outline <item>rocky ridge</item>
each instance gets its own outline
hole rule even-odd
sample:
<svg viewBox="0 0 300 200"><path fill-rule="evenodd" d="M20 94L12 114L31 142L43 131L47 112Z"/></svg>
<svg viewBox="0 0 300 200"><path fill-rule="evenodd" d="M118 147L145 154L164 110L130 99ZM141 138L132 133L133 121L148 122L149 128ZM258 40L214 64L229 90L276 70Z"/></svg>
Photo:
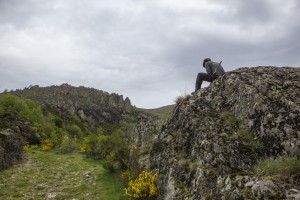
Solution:
<svg viewBox="0 0 300 200"><path fill-rule="evenodd" d="M61 115L66 114L74 114L78 115L81 119L87 118L91 122L105 122L117 124L120 121L123 114L131 112L133 108L130 101L128 97L124 100L122 95L119 95L114 93L110 94L101 90L91 88L87 88L82 86L76 87L67 84L63 84L59 86L42 87L36 86L32 86L23 90L18 90L11 92L14 95L24 98L35 100L47 110L51 110Z"/></svg>
<svg viewBox="0 0 300 200"><path fill-rule="evenodd" d="M253 167L259 160L284 156L293 157L299 159L300 155L300 92L300 68L254 67L252 68L241 68L221 76L208 87L200 90L191 97L188 97L174 109L172 116L158 134L155 140L150 153L150 169L159 172L161 191L160 199L295 199L300 198L299 183L300 178L297 174L287 183L268 177L258 176L253 173Z"/></svg>

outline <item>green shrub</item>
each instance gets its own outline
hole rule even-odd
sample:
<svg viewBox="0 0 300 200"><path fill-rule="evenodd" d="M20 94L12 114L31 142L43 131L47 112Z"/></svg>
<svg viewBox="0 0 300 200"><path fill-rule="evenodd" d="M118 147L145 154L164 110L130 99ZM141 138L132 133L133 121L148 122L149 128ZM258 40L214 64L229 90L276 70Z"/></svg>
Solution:
<svg viewBox="0 0 300 200"><path fill-rule="evenodd" d="M107 160L103 162L103 168L105 169L110 173L114 173L118 171L119 167L119 166L118 162L111 160Z"/></svg>
<svg viewBox="0 0 300 200"><path fill-rule="evenodd" d="M58 128L62 128L63 126L63 120L60 118L59 117L55 117L53 120L56 127L57 125Z"/></svg>
<svg viewBox="0 0 300 200"><path fill-rule="evenodd" d="M66 128L67 132L72 136L74 137L75 136L79 138L80 138L84 135L82 135L82 131L80 127L75 124L70 124L72 125L67 125Z"/></svg>
<svg viewBox="0 0 300 200"><path fill-rule="evenodd" d="M39 143L43 140L48 138L53 130L55 130L55 126L53 122L49 117L44 115L41 108L37 103L33 101L28 99L24 99L14 96L10 94L6 94L4 95L0 95L0 128L9 128L14 130L17 125L27 134L23 135L27 140L30 144L34 144Z"/></svg>
<svg viewBox="0 0 300 200"><path fill-rule="evenodd" d="M124 121L128 123L133 123L137 120L134 118L134 116L126 114L123 118Z"/></svg>
<svg viewBox="0 0 300 200"><path fill-rule="evenodd" d="M125 139L125 133L121 129L117 129L110 135L102 135L104 134L92 135L90 136L85 138L83 143L82 146L86 145L85 149L85 153L90 157L97 159L111 159L116 161L120 161L128 156L128 145Z"/></svg>
<svg viewBox="0 0 300 200"><path fill-rule="evenodd" d="M22 99L15 96L9 94L5 94L0 96L0 116L1 120L0 125L1 128L10 128L14 125L16 121L22 121L39 122L41 123L43 119L43 115L40 106L35 102L31 100L27 99Z"/></svg>
<svg viewBox="0 0 300 200"><path fill-rule="evenodd" d="M71 139L70 138L68 135L64 135L62 139L62 140L59 150L60 148L61 153L69 153L73 152L77 150L79 150L79 146L78 141L76 137L76 136Z"/></svg>

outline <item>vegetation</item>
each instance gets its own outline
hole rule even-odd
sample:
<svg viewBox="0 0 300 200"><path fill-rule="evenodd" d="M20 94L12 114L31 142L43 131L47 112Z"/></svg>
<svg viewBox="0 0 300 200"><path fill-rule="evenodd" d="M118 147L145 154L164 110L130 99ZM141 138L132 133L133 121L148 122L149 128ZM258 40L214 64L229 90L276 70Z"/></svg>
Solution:
<svg viewBox="0 0 300 200"><path fill-rule="evenodd" d="M25 143L19 145L22 151L29 152L30 157L38 163L43 160L44 164L41 170L45 170L49 172L49 174L39 174L44 178L49 175L51 170L55 174L61 174L60 178L68 182L70 174L80 173L80 169L76 169L72 172L66 171L62 173L59 171L70 166L63 166L58 169L51 169L52 166L58 165L58 160L74 156L76 159L74 163L74 169L77 164L81 165L78 159L83 155L77 154L69 154L80 152L89 159L91 158L99 161L101 169L89 175L93 176L102 170L102 175L105 173L106 178L119 176L120 170L126 169L127 165L125 163L128 158L128 145L125 136L124 128L116 124L104 123L92 124L85 119L80 118L75 114L71 114L64 116L46 109L43 110L38 104L31 100L21 98L8 94L0 94L0 129L11 129L22 138ZM22 185L29 181L28 187L25 192L10 191L10 193L0 190L0 196L7 197L11 194L16 193L14 197L25 197L21 194L31 193L29 187L37 183L29 178L21 178L23 182L18 184ZM70 195L58 197L62 199L74 197L79 198L73 192L78 193L87 189L88 183L76 185L73 189L69 188L68 191L60 191L54 192L55 195L68 193L72 193L71 197ZM88 199L103 199L101 195L97 196L99 192L95 190ZM126 115L124 121L131 124L135 120L131 115ZM108 185L106 190L111 190L112 185ZM118 192L118 199L120 198L120 192ZM4 178L0 182L6 182ZM122 185L118 184L118 190ZM47 190L55 190L49 187ZM39 199L45 199L45 195ZM99 180L99 184L104 182ZM31 197L35 199L40 197ZM97 189L101 189L99 185ZM43 179L42 181L49 182ZM82 199L87 199L83 196Z"/></svg>
<svg viewBox="0 0 300 200"><path fill-rule="evenodd" d="M123 189L125 190L125 194L129 199L142 200L154 199L158 196L159 188L156 184L155 182L156 178L157 175L152 173L148 171L144 171L140 174L139 174L138 178L134 180L130 180L130 181L127 188Z"/></svg>
<svg viewBox="0 0 300 200"><path fill-rule="evenodd" d="M119 200L124 198L122 189L124 186L122 181L118 173L109 175L103 167L103 161L98 161L90 159L85 159L81 154L59 154L55 151L51 151L29 150L26 155L27 161L14 166L8 169L0 171L0 199L35 199L39 200L46 199L100 199Z"/></svg>
<svg viewBox="0 0 300 200"><path fill-rule="evenodd" d="M300 162L297 158L289 157L279 157L281 158L273 159L267 159L259 161L255 167L255 171L256 175L261 176L269 176L278 178L283 181L286 181L291 183L300 185Z"/></svg>
<svg viewBox="0 0 300 200"><path fill-rule="evenodd" d="M75 151L80 151L90 157L97 159L109 159L113 161L119 161L126 158L127 150L127 144L124 131L118 126L106 123L102 123L101 126L93 128L92 126L88 125L84 119L79 119L77 115L72 115L64 119L62 117L48 111L43 112L40 106L32 100L24 99L8 94L0 95L0 129L10 128L11 129L16 129L16 124L27 134L20 133L25 140L30 145L39 145L42 151L47 151L54 148L58 149L63 153L69 153ZM131 116L126 116L126 120L134 120Z"/></svg>
<svg viewBox="0 0 300 200"><path fill-rule="evenodd" d="M250 147L252 151L258 153L264 150L264 146L258 139L258 138L253 136L248 129L244 128L240 128L232 134L229 138L231 140L238 140L238 139L244 142L245 145Z"/></svg>
<svg viewBox="0 0 300 200"><path fill-rule="evenodd" d="M20 121L27 121L36 122L35 127L38 128L38 123L42 123L43 121L43 114L39 105L33 101L28 99L21 99L15 96L9 94L5 94L0 96L0 117L1 119L0 124L0 128L9 128L13 126L19 122Z"/></svg>
<svg viewBox="0 0 300 200"><path fill-rule="evenodd" d="M228 127L233 128L237 127L238 124L236 119L234 115L230 112L228 111L224 111L220 113L220 117L223 121L223 126L227 127L226 128Z"/></svg>
<svg viewBox="0 0 300 200"><path fill-rule="evenodd" d="M134 123L140 111L135 111L131 114L124 115L120 123L113 124L109 122L97 122L89 121L87 117L80 116L70 109L66 110L66 114L44 107L42 110L41 106L32 100L24 99L6 93L0 95L0 129L11 129L23 139L24 143L21 147L27 157L27 162L20 163L11 168L0 172L0 182L1 188L9 188L4 190L0 188L0 198L39 199L51 198L60 199L118 199L127 198L122 195L123 191L129 199L154 199L158 194L159 189L155 183L156 175L144 170L138 161L138 157L134 147L131 148L131 157L129 160L129 149L126 137L125 131L130 128L130 124ZM173 106L166 108L161 108L159 112L164 110L163 116L167 116ZM153 115L154 109L141 111L145 114ZM119 176L121 172L126 178L120 181ZM126 184L126 189L122 191L122 189ZM37 86L34 90L40 90ZM110 191L110 195L106 194Z"/></svg>
<svg viewBox="0 0 300 200"><path fill-rule="evenodd" d="M186 95L178 96L175 101L176 104L179 105L180 105L189 101L192 96L188 94L189 95Z"/></svg>
<svg viewBox="0 0 300 200"><path fill-rule="evenodd" d="M145 113L159 117L161 119L168 119L170 117L173 110L175 106L176 105L167 105L169 106L164 106L159 108L151 109L143 109L139 108L140 111ZM136 108L135 110L137 110Z"/></svg>

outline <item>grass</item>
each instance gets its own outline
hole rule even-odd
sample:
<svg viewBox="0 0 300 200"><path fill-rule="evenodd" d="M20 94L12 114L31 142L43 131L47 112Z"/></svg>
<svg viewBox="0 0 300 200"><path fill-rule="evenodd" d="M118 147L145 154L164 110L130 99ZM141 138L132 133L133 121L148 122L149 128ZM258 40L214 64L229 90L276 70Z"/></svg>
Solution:
<svg viewBox="0 0 300 200"><path fill-rule="evenodd" d="M269 176L278 178L281 180L289 182L294 182L292 183L300 185L300 162L297 158L289 157L280 157L282 158L272 159L267 159L259 161L255 167L255 174L259 176Z"/></svg>
<svg viewBox="0 0 300 200"><path fill-rule="evenodd" d="M190 100L192 96L188 94L186 95L178 96L175 101L176 104L179 105L180 105L189 101Z"/></svg>
<svg viewBox="0 0 300 200"><path fill-rule="evenodd" d="M44 152L36 150L32 150L27 153L27 161L14 166L6 170L0 171L0 199L67 199L88 199L119 200L123 198L123 184L118 174L110 174L102 167L102 163L98 161L86 159L80 154L56 154L54 151Z"/></svg>

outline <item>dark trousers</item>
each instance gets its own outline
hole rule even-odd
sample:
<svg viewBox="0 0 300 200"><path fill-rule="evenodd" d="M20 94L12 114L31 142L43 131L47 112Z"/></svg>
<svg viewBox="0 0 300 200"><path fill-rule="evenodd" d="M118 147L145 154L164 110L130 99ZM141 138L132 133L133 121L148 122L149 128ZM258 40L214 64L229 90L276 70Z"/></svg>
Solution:
<svg viewBox="0 0 300 200"><path fill-rule="evenodd" d="M218 76L216 75L212 75L205 73L198 73L195 86L195 91L196 91L200 89L201 89L202 82L204 81L213 82L214 80L218 78Z"/></svg>

